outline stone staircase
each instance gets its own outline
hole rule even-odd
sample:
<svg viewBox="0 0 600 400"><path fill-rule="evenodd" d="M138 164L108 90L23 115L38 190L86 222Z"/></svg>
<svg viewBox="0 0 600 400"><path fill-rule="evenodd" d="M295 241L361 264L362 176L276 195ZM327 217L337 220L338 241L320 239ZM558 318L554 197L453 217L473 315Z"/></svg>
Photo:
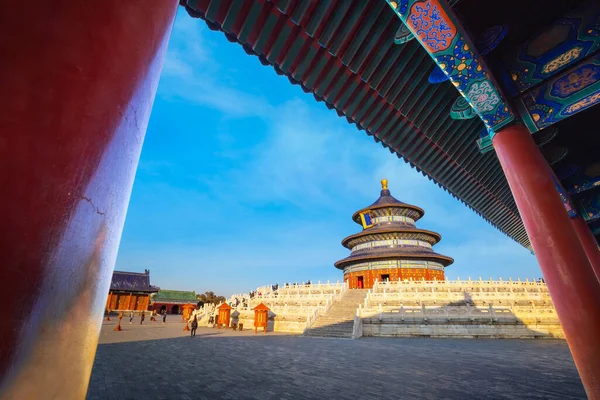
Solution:
<svg viewBox="0 0 600 400"><path fill-rule="evenodd" d="M304 336L333 337L351 338L354 324L354 317L359 304L363 303L369 289L351 289L346 292L342 298L333 303L333 304L327 313L317 318L317 319L310 329L306 330Z"/></svg>

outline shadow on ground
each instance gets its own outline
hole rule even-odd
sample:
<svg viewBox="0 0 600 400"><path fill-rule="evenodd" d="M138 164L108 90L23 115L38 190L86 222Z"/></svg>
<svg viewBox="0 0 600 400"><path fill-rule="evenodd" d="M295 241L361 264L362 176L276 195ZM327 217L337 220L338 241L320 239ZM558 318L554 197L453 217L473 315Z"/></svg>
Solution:
<svg viewBox="0 0 600 400"><path fill-rule="evenodd" d="M400 339L368 338L356 340L267 335L235 336L204 328L199 336L105 344L99 345L91 379L87 400L115 399L363 399L585 399L585 394L565 341L469 339L432 339L412 338Z"/></svg>

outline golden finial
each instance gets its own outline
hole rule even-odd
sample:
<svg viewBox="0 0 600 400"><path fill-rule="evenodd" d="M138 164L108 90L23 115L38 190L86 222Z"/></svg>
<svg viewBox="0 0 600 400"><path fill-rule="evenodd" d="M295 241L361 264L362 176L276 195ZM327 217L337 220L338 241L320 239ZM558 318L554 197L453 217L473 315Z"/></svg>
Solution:
<svg viewBox="0 0 600 400"><path fill-rule="evenodd" d="M382 190L388 190L388 181L387 179L383 179L381 180Z"/></svg>

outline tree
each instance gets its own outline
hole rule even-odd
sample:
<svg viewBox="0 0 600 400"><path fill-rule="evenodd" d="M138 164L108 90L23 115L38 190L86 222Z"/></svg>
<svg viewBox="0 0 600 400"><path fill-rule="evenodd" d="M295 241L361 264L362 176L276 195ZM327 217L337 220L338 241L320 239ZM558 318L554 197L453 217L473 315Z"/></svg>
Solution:
<svg viewBox="0 0 600 400"><path fill-rule="evenodd" d="M226 301L226 298L223 296L218 296L212 291L208 291L203 294L199 294L196 296L198 301L198 306L201 306L205 304L217 304L222 303Z"/></svg>

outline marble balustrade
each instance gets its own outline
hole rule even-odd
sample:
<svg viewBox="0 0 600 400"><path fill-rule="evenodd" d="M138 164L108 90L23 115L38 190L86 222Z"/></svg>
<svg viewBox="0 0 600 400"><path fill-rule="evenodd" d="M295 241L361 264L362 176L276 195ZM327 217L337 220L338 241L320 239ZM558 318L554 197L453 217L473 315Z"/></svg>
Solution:
<svg viewBox="0 0 600 400"><path fill-rule="evenodd" d="M369 292L357 311L357 316L361 321L362 331L365 336L421 336L454 337L565 338L545 283L539 281L485 280L474 281L425 281L379 282Z"/></svg>

